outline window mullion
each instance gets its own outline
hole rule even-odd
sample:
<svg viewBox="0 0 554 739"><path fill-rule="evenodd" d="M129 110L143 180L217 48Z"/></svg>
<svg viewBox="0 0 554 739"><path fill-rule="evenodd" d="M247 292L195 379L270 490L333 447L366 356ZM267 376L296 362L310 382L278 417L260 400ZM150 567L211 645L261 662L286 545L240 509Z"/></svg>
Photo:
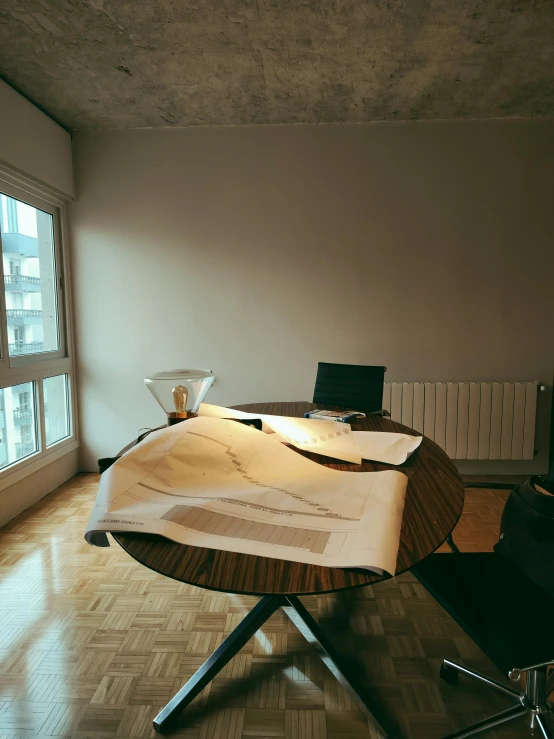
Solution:
<svg viewBox="0 0 554 739"><path fill-rule="evenodd" d="M35 388L36 387L38 391L36 394L38 407L36 409L36 417L38 421L38 431L40 442L39 452L44 453L46 449L46 426L44 408L44 391L43 386L44 382L42 376L36 380Z"/></svg>
<svg viewBox="0 0 554 739"><path fill-rule="evenodd" d="M63 286L65 281L64 266L63 262L61 244L62 240L61 227L61 209L59 209L53 219L53 238L54 236L53 251L55 282L56 304L58 319L58 334L59 350L63 356L67 356L68 352L66 322L66 306Z"/></svg>
<svg viewBox="0 0 554 739"><path fill-rule="evenodd" d="M0 340L0 346L1 358L0 367L9 367L9 342L7 321L6 300L4 278L2 243L2 237L0 232Z"/></svg>

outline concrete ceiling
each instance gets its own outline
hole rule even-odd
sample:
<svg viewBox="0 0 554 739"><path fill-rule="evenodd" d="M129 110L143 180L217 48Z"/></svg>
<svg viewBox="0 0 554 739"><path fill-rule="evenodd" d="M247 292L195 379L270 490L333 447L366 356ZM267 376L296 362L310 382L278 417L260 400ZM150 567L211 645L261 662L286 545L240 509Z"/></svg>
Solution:
<svg viewBox="0 0 554 739"><path fill-rule="evenodd" d="M0 0L0 74L69 129L185 126L215 124L318 123L392 120L554 116L554 0L212 0Z"/></svg>

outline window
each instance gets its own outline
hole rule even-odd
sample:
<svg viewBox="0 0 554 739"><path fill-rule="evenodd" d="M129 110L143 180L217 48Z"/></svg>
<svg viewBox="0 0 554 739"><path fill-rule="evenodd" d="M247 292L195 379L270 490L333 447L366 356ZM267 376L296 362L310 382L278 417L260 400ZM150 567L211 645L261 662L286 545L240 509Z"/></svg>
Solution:
<svg viewBox="0 0 554 739"><path fill-rule="evenodd" d="M19 292L13 292L11 295L11 304L12 302L11 308L22 309L23 307L23 293Z"/></svg>
<svg viewBox="0 0 554 739"><path fill-rule="evenodd" d="M68 352L64 293L61 279L63 271L60 230L63 203L46 201L0 180L0 283L0 338L0 480L13 464L25 465L45 457L75 441L73 432L71 382L73 367Z"/></svg>
<svg viewBox="0 0 554 739"><path fill-rule="evenodd" d="M15 328L26 327L25 341L18 343L13 340L8 342L9 356L56 351L60 345L58 310L58 296L54 242L54 219L52 214L5 194L0 194L2 205L0 209L0 225L2 236L2 251L4 266L4 281L8 336L12 335Z"/></svg>
<svg viewBox="0 0 554 739"><path fill-rule="evenodd" d="M68 377L66 374L47 378L43 382L43 394L44 412L46 432L46 443L49 447L70 435L70 429L69 398L68 387Z"/></svg>
<svg viewBox="0 0 554 739"><path fill-rule="evenodd" d="M22 424L20 434L21 442L32 443L33 440L33 436L30 424Z"/></svg>
<svg viewBox="0 0 554 739"><path fill-rule="evenodd" d="M0 470L38 451L38 442L37 427L35 415L35 384L30 382L0 390L1 401L0 406L0 427L2 431L2 443L0 447Z"/></svg>
<svg viewBox="0 0 554 739"><path fill-rule="evenodd" d="M30 391L22 391L24 392L19 392L19 408L27 410L29 407L30 395Z"/></svg>
<svg viewBox="0 0 554 739"><path fill-rule="evenodd" d="M25 340L25 330L23 326L14 327L13 335L14 341L14 354L15 352L15 348L19 347L22 351ZM19 353L23 353L21 350Z"/></svg>

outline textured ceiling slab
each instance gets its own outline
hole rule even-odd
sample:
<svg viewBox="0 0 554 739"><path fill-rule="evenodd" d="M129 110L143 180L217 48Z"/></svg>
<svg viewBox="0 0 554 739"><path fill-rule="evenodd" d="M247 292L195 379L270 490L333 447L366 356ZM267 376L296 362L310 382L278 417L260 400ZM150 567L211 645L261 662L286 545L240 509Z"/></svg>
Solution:
<svg viewBox="0 0 554 739"><path fill-rule="evenodd" d="M0 0L0 70L5 79L71 129L239 124L360 122L395 120L554 116L554 2L550 0L405 0L334 0L222 0L209 3L199 0Z"/></svg>

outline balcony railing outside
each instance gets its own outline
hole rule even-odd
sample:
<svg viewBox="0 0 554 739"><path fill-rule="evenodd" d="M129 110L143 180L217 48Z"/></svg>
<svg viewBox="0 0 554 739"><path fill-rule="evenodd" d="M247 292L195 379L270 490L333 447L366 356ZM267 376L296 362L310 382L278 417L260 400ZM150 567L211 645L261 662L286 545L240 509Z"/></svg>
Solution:
<svg viewBox="0 0 554 739"><path fill-rule="evenodd" d="M13 286L20 287L24 292L26 287L31 288L40 288L40 278L26 275L17 274L13 275L7 273L4 277L5 286Z"/></svg>
<svg viewBox="0 0 554 739"><path fill-rule="evenodd" d="M30 442L16 442L15 445L16 456L18 459L22 457L26 456L37 451L35 443Z"/></svg>
<svg viewBox="0 0 554 739"><path fill-rule="evenodd" d="M14 421L21 421L32 420L33 414L31 407L24 408L26 407L18 407L13 410Z"/></svg>
<svg viewBox="0 0 554 739"><path fill-rule="evenodd" d="M6 312L8 318L16 318L35 317L42 318L42 311L38 309L19 309L7 309Z"/></svg>
<svg viewBox="0 0 554 739"><path fill-rule="evenodd" d="M17 341L17 342L9 344L9 352L10 356L23 355L30 354L39 353L44 351L44 342L29 342Z"/></svg>
<svg viewBox="0 0 554 739"><path fill-rule="evenodd" d="M10 308L6 310L8 325L15 326L39 324L42 322L42 310L38 309Z"/></svg>

